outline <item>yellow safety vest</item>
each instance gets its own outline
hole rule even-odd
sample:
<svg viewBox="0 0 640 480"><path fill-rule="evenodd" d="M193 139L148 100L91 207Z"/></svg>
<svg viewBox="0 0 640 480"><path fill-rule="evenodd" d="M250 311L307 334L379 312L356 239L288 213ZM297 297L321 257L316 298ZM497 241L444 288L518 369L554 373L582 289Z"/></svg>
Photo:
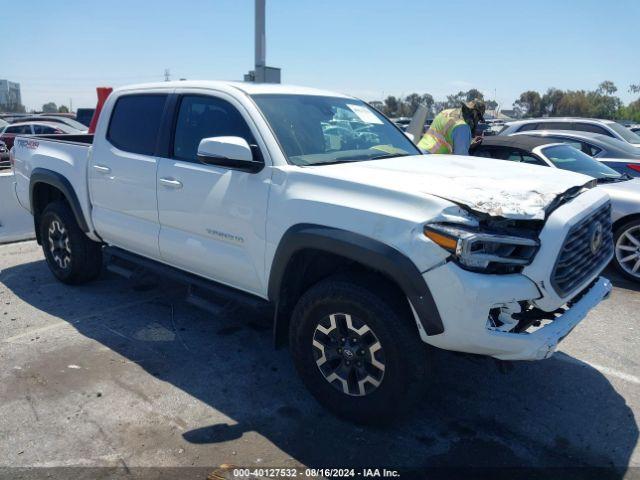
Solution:
<svg viewBox="0 0 640 480"><path fill-rule="evenodd" d="M430 127L420 141L418 147L423 150L433 154L451 154L453 151L453 142L452 138L454 129L459 126L466 125L462 115L461 108L444 110L435 117Z"/></svg>

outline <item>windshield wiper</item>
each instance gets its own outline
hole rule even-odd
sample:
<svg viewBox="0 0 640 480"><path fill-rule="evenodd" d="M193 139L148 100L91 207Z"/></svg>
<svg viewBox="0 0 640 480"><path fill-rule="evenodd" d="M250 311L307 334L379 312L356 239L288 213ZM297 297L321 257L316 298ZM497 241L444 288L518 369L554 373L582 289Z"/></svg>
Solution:
<svg viewBox="0 0 640 480"><path fill-rule="evenodd" d="M410 156L409 154L405 153L388 153L390 154L385 154L377 156L372 157L369 159L374 160L392 158L402 157L406 156Z"/></svg>

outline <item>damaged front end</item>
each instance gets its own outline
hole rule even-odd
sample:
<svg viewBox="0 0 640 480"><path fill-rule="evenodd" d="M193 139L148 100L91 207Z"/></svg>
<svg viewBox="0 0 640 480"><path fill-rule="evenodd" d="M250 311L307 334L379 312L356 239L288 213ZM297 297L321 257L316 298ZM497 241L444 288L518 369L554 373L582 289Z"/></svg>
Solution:
<svg viewBox="0 0 640 480"><path fill-rule="evenodd" d="M424 342L446 349L488 355L503 360L536 360L551 357L559 342L586 316L590 309L608 296L611 290L610 281L598 276L611 257L609 236L611 228L608 197L596 188L566 191L559 200L550 202L544 219L518 219L490 216L486 213L466 211L462 222L440 218L425 225L424 235L449 253L448 262L424 273L424 278L432 292L443 320L445 332L437 336L423 337ZM601 244L595 246L590 237L591 232L600 232ZM568 274L566 265L575 265L575 269ZM570 280L571 289L559 288ZM576 248L582 249L570 255L566 251Z"/></svg>

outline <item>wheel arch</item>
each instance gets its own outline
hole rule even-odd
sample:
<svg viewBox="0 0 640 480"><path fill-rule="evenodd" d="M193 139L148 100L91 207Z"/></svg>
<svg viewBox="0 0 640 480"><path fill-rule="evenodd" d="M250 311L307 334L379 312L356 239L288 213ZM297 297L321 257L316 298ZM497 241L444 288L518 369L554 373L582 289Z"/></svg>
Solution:
<svg viewBox="0 0 640 480"><path fill-rule="evenodd" d="M41 241L38 225L40 216L47 204L53 201L60 200L66 201L71 209L80 229L86 233L90 230L83 213L77 196L69 180L59 173L45 168L35 168L31 174L30 178L29 189L30 209L33 216L37 242Z"/></svg>
<svg viewBox="0 0 640 480"><path fill-rule="evenodd" d="M331 274L350 270L369 271L383 276L401 291L408 298L420 321L427 335L435 335L445 331L433 297L419 270L412 261L396 249L378 240L350 231L325 226L310 224L300 224L291 227L284 234L276 251L272 264L268 287L269 300L275 304L274 335L276 346L282 346L286 341L290 315L299 297L313 284Z"/></svg>
<svg viewBox="0 0 640 480"><path fill-rule="evenodd" d="M620 218L615 221L612 226L612 229L614 233L619 228L630 221L640 221L640 213L635 213L633 214L627 215Z"/></svg>

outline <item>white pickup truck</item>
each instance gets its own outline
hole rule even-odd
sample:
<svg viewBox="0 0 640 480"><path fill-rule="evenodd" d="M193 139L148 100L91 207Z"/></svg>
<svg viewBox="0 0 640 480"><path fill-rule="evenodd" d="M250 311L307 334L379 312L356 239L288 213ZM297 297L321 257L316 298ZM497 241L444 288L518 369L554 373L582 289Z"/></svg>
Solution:
<svg viewBox="0 0 640 480"><path fill-rule="evenodd" d="M613 255L609 200L589 176L505 162L444 155L425 155L389 120L362 101L344 95L305 88L242 83L186 81L126 87L113 92L105 104L94 136L17 138L11 154L19 203L33 214L37 236L54 276L73 285L99 276L104 254L176 275L201 288L221 289L246 299L269 303L274 309L274 335L278 346L287 342L302 380L321 403L340 415L362 422L387 420L423 393L431 366L426 345L509 360L535 360L550 357L559 343L611 290L610 282L598 275Z"/></svg>

